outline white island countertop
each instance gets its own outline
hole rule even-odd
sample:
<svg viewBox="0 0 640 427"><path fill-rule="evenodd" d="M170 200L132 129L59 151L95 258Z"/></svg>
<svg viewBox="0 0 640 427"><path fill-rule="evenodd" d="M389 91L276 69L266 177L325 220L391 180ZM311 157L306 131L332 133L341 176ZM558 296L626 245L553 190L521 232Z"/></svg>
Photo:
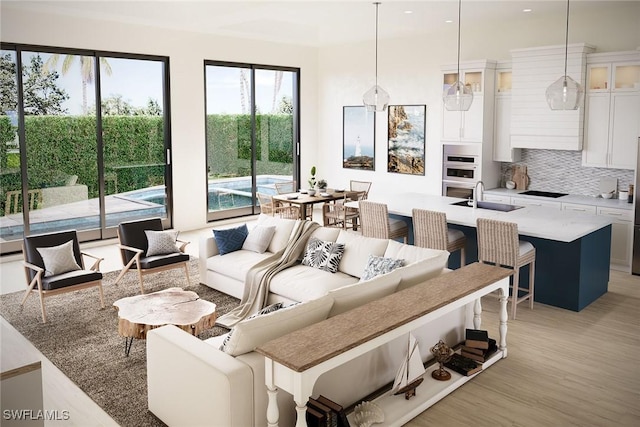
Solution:
<svg viewBox="0 0 640 427"><path fill-rule="evenodd" d="M396 194L373 194L369 196L370 201L386 203L390 214L412 217L412 208L425 209L444 212L449 223L472 227L476 227L476 218L488 218L505 221L515 222L518 226L518 232L522 235L564 242L572 242L613 223L608 217L536 206L528 206L508 212L452 205L464 199L414 193L398 193ZM357 202L349 202L347 206L357 207Z"/></svg>

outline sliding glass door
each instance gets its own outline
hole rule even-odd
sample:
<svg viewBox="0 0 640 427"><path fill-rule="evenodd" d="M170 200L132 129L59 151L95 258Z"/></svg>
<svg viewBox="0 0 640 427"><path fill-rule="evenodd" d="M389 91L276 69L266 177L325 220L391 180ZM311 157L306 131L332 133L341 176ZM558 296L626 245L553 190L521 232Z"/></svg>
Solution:
<svg viewBox="0 0 640 427"><path fill-rule="evenodd" d="M242 64L217 63L208 61L205 65L206 97L207 204L209 220L213 220L257 213L256 191L275 195L275 182L296 180L298 160L296 150L298 138L298 95L299 73L298 69L290 69Z"/></svg>
<svg viewBox="0 0 640 427"><path fill-rule="evenodd" d="M20 251L22 236L72 229L78 230L81 241L116 237L115 228L121 221L160 216L170 227L170 171L167 167L170 145L168 128L167 71L167 58L62 49L3 45L0 55L0 78L2 82L0 128L0 237L3 253Z"/></svg>

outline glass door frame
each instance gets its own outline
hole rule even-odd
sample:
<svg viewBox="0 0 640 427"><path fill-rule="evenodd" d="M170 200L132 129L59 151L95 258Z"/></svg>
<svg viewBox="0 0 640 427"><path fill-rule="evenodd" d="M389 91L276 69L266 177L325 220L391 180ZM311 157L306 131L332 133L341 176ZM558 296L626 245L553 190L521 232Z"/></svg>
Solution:
<svg viewBox="0 0 640 427"><path fill-rule="evenodd" d="M293 145L292 162L292 179L300 184L300 85L301 75L300 68L292 67L256 64L208 60L204 60L204 114L205 142L204 146L206 163L205 168L205 192L207 200L206 206L207 212L207 222L252 215L260 213L256 192L257 186L257 159L256 148L257 144L256 125L256 93L255 76L256 70L278 71L293 72L296 78L293 85L292 102L293 111L292 116ZM251 187L252 201L251 206L229 210L209 211L208 204L209 191L208 174L209 168L207 132L207 109L206 72L207 66L238 68L243 68L251 70L251 92L250 96L251 102L250 106L251 116Z"/></svg>
<svg viewBox="0 0 640 427"><path fill-rule="evenodd" d="M79 241L83 242L109 239L117 237L117 226L106 227L105 186L103 153L104 147L102 133L102 114L100 86L100 71L99 60L104 57L149 60L163 63L164 80L162 85L163 99L163 121L164 133L163 138L165 154L165 185L167 201L166 207L167 217L162 219L164 229L172 228L173 222L173 200L171 128L170 95L170 68L169 57L155 55L135 54L116 52L60 47L1 42L0 50L14 51L16 55L16 68L18 128L18 143L20 158L20 168L22 196L23 236L30 235L30 230L28 198L28 166L24 103L23 71L22 52L38 52L50 54L73 55L84 56L93 58L95 76L95 106L97 157L99 205L99 228L94 229L77 231ZM21 252L23 239L2 242L0 255Z"/></svg>

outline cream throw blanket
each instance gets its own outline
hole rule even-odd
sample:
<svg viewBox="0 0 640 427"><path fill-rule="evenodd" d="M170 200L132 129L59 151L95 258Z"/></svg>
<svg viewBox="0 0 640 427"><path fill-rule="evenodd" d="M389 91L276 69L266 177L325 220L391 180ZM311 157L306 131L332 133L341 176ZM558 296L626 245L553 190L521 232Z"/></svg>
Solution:
<svg viewBox="0 0 640 427"><path fill-rule="evenodd" d="M270 281L275 274L295 264L304 252L309 237L320 225L308 220L296 222L289 240L284 249L265 259L250 269L246 276L244 293L239 306L217 319L216 324L229 328L252 314L257 312L266 305Z"/></svg>

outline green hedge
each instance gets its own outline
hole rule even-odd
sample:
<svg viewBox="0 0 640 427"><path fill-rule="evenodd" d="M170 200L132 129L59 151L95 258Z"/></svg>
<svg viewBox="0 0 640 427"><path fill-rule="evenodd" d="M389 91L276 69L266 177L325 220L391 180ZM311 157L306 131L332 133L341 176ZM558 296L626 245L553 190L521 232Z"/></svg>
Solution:
<svg viewBox="0 0 640 427"><path fill-rule="evenodd" d="M78 175L78 183L88 185L89 198L98 197L98 155L96 143L96 121L94 117L80 116L26 116L25 128L28 164L28 188L41 188L63 185L70 175ZM103 133L105 176L110 178L107 185L107 195L115 192L114 177L117 177L118 192L125 192L164 182L164 137L162 116L104 116L103 121ZM251 138L250 115L211 115L206 118L208 165L217 176L246 176L251 174ZM291 174L293 160L292 117L287 115L256 115L258 172L262 174ZM0 215L4 214L4 192L21 189L19 161L19 155L7 152L7 143L14 140L16 128L12 126L7 116L0 116L0 191Z"/></svg>

